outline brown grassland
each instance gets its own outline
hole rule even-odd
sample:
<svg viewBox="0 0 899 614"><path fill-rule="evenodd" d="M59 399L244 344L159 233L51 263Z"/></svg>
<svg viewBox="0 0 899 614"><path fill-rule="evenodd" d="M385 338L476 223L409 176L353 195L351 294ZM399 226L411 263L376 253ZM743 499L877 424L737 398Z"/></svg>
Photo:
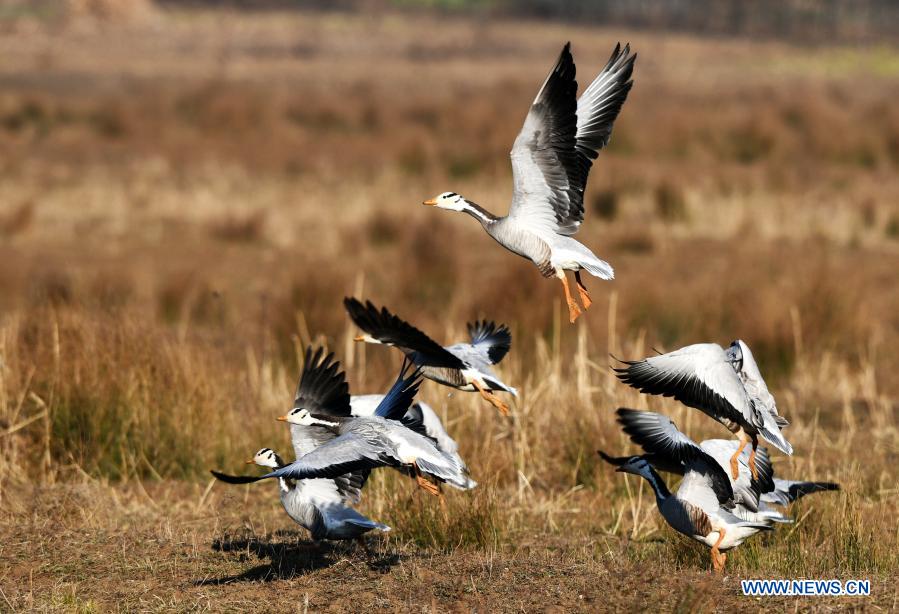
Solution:
<svg viewBox="0 0 899 614"><path fill-rule="evenodd" d="M0 610L498 610L693 610L851 608L895 609L899 600L899 428L899 64L899 51L890 46L812 47L515 21L391 14L166 11L134 1L138 11L113 14L0 14ZM447 492L449 514L388 471L373 474L360 509L394 528L387 537L371 539L371 555L344 544L309 550L307 534L282 513L272 484L233 488L210 481L209 468L243 471L242 461L263 445L289 450L288 431L272 419L289 406L303 346L320 341L338 352L356 392L384 391L400 366L398 352L355 346L340 300L354 294L387 305L439 339L460 339L466 321L485 316L510 324L515 343L499 372L522 392L508 420L474 396L425 383L421 396L441 412L481 486L471 493ZM619 455L634 450L613 419L619 405L665 411L692 437L727 436L718 425L668 399L644 398L612 377L610 355L631 359L700 341L726 343L739 336L750 344L785 416L795 455L774 455L779 476L839 481L843 491L810 496L791 508L797 522L750 541L730 555L725 578L709 575L707 550L676 536L659 516L647 485L609 470L594 454L598 447ZM638 52L635 87L591 176L581 240L616 267L615 282L588 281L596 305L573 327L564 320L559 283L542 279L532 265L501 250L469 219L419 206L420 200L449 189L502 213L512 193L508 151L536 89L565 40L571 40L582 80L599 71L616 40L629 41ZM740 595L739 578L871 578L872 598L756 599Z"/></svg>

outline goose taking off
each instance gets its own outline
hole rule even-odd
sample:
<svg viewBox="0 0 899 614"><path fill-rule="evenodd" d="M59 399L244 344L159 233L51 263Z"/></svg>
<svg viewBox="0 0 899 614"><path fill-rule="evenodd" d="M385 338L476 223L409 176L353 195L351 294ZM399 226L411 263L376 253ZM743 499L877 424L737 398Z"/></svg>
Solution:
<svg viewBox="0 0 899 614"><path fill-rule="evenodd" d="M384 308L379 309L369 301L364 304L354 298L345 298L344 303L351 320L365 333L355 338L359 341L398 347L421 371L423 376L441 384L465 391L477 391L505 416L510 414L509 407L491 391L506 391L517 397L517 390L501 381L491 368L502 360L511 347L511 335L506 325L497 325L493 322L481 321L468 324L470 343L459 343L445 347L441 346L421 331Z"/></svg>
<svg viewBox="0 0 899 614"><path fill-rule="evenodd" d="M439 496L439 489L428 477L461 489L471 489L477 484L467 476L461 464L452 457L440 451L431 439L406 427L399 421L408 409L421 381L418 371L408 374L405 366L394 385L371 417L357 417L316 413L304 407L296 408L278 419L297 426L324 429L334 437L292 463L262 476L243 479L249 482L273 478L284 478L298 480L313 478L330 478L359 471L365 471L384 466L403 467L412 471L421 487L431 493Z"/></svg>
<svg viewBox="0 0 899 614"><path fill-rule="evenodd" d="M332 352L325 356L321 347L314 351L310 346L306 351L303 369L298 386L292 410L305 409L315 413L347 417L373 416L387 395L376 395L350 396L345 374ZM456 442L448 435L438 417L431 408L420 402L409 406L399 419L404 425L432 439L437 448L454 458L458 463L467 468L459 455ZM297 459L335 437L334 433L319 425L308 425L291 423L291 435Z"/></svg>
<svg viewBox="0 0 899 614"><path fill-rule="evenodd" d="M754 461L759 479L753 478L749 468L750 452L744 449L739 458L739 476L731 481L736 506L735 513L744 520L761 521L768 519L778 522L792 522L792 519L769 507L773 505L785 506L807 494L828 490L839 490L839 485L834 483L784 480L774 477L773 467L764 447L759 447ZM654 469L683 476L686 468L669 450L679 443L690 440L682 434L668 417L653 412L619 408L617 412L619 421L633 442L641 446L646 453L640 456L652 465ZM713 439L700 442L698 446L724 468L729 467L729 460L738 446L738 442L732 440ZM612 457L602 451L597 452L608 463L618 466L625 464L631 457Z"/></svg>
<svg viewBox="0 0 899 614"><path fill-rule="evenodd" d="M616 471L631 473L645 478L653 489L660 512L670 526L679 532L710 547L713 568L719 572L723 571L727 556L722 553L739 545L748 538L762 530L771 530L773 521L790 521L777 512L763 512L758 509L759 485L746 471L735 480L730 479L726 471L727 461L721 462L681 433L667 418L658 414L619 409L619 419L633 438L638 438L649 456L662 464L680 467L683 478L676 494L672 494L647 457L633 456L618 464Z"/></svg>
<svg viewBox="0 0 899 614"><path fill-rule="evenodd" d="M385 532L390 531L390 527L366 517L347 505L347 501L358 502L360 491L363 486L361 482L345 479L330 480L326 479L296 480L279 477L279 492L282 505L290 518L310 532L313 540L317 542L324 539L335 540L360 539L362 535L374 529ZM262 448L248 463L276 470L286 465L276 452L268 448ZM230 483L246 483L250 480L243 476L234 476L213 472L217 479Z"/></svg>
<svg viewBox="0 0 899 614"><path fill-rule="evenodd" d="M737 460L747 443L752 442L751 458L754 458L759 436L785 454L792 455L792 447L783 436L781 429L789 424L784 418L778 415L773 397L769 392L748 346L738 339L725 351L721 346L711 343L691 345L672 352L635 361L622 361L627 367L614 369L619 379L644 393L672 397L688 406L699 409L722 424L739 438L739 445L731 458L731 473L735 479L738 475ZM758 479L755 462L751 461L749 467Z"/></svg>
<svg viewBox="0 0 899 614"><path fill-rule="evenodd" d="M573 238L584 218L584 192L589 171L600 150L609 143L614 122L632 86L631 78L636 54L630 55L629 46L617 45L604 69L578 98L575 66L570 50L570 43L566 43L555 66L547 77L533 102L511 152L514 191L508 216L498 217L454 192L445 192L422 203L444 209L465 212L479 221L490 236L507 249L533 262L545 277L557 276L562 283L571 323L582 313L571 294L565 270L574 271L578 292L584 309L589 308L592 302L580 278L580 269L608 281L615 276L612 267Z"/></svg>

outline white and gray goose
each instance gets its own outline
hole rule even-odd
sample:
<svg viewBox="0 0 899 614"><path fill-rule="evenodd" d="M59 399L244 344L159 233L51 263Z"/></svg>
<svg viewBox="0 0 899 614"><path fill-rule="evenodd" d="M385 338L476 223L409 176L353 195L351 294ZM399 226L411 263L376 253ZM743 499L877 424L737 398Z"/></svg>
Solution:
<svg viewBox="0 0 899 614"><path fill-rule="evenodd" d="M351 319L365 333L356 337L357 341L394 346L400 349L412 363L419 367L424 377L441 384L465 391L477 391L505 416L511 413L508 406L492 392L501 391L517 396L517 390L503 382L491 368L504 358L511 346L511 334L506 326L486 321L477 321L467 325L471 342L442 346L415 327L393 314L384 307L379 309L369 301L364 304L354 298L346 298L344 304Z"/></svg>
<svg viewBox="0 0 899 614"><path fill-rule="evenodd" d="M323 479L295 480L287 478L279 478L279 494L282 505L289 517L309 531L314 541L359 539L366 533L375 529L386 532L391 530L389 526L369 519L352 508L347 503L358 503L363 482L353 479L361 474L357 473L331 480ZM274 469L285 466L284 460L271 448L262 448L246 463ZM245 476L232 476L213 471L215 477L228 483L238 484L256 481Z"/></svg>
<svg viewBox="0 0 899 614"><path fill-rule="evenodd" d="M421 381L421 376L416 370L410 374L404 364L404 370L371 417L357 417L314 412L305 407L296 407L280 419L303 429L320 429L328 432L334 437L291 463L250 481L284 478L298 480L313 478L331 478L351 472L364 471L386 466L406 469L415 476L420 487L435 495L441 495L438 486L432 480L465 490L475 487L476 483L468 477L465 468L453 457L439 450L433 441L426 436L409 428L399 421L409 407Z"/></svg>
<svg viewBox="0 0 899 614"><path fill-rule="evenodd" d="M839 489L839 485L831 482L785 480L775 477L773 466L764 447L759 447L754 459L758 479L754 478L749 466L751 461L749 450L744 449L739 458L739 476L735 479L729 476L734 495L735 514L747 521L762 521L769 520L785 523L792 522L792 518L769 506L774 505L785 506L810 493ZM683 476L686 468L671 452L673 442L688 440L666 416L653 412L619 408L617 412L619 421L633 442L642 447L645 453L641 457L652 465L654 469ZM737 441L720 439L709 439L696 444L722 467L728 469L730 460L738 445ZM599 449L598 454L608 463L621 466L633 457L612 457Z"/></svg>
<svg viewBox="0 0 899 614"><path fill-rule="evenodd" d="M780 430L790 423L778 414L774 399L768 390L748 345L741 340L736 340L725 350L716 343L693 344L672 352L635 361L622 361L627 367L614 369L619 379L644 393L672 397L688 406L699 409L722 424L738 437L739 443L731 459L731 473L734 478L738 477L737 460L747 443L751 442L753 457L760 437L785 454L792 454L792 447ZM750 467L757 479L755 462L750 462Z"/></svg>
<svg viewBox="0 0 899 614"><path fill-rule="evenodd" d="M279 479L281 501L289 516L312 533L313 539L351 539L373 529L390 530L385 525L369 520L349 507L360 502L362 488L367 480L369 468L357 468L329 475L300 480ZM350 416L348 388L343 374L331 355L325 357L321 348L313 353L310 347L306 352L305 360L294 401L324 414ZM327 429L317 427L307 428L299 427L292 430L292 441L296 458L302 457L336 437ZM284 466L283 460L270 449L264 448L250 462L275 469ZM233 476L214 471L213 475L220 480L238 484L259 481L256 476Z"/></svg>
<svg viewBox="0 0 899 614"><path fill-rule="evenodd" d="M713 568L719 572L723 571L726 560L725 552L737 546L760 531L772 529L773 519L756 511L743 518L740 514L746 512L753 499L757 508L759 492L742 488L737 492L723 465L701 447L682 434L669 422L662 428L656 425L647 430L651 434L643 443L644 450L651 454L662 457L682 466L684 476L676 493L672 494L648 460L642 456L633 456L618 465L616 471L631 473L645 478L653 489L660 513L673 529L709 547Z"/></svg>
<svg viewBox="0 0 899 614"><path fill-rule="evenodd" d="M445 192L422 203L443 209L465 212L479 221L487 233L505 248L533 262L545 277L558 277L562 283L571 323L582 313L570 292L565 271L574 271L578 292L585 310L592 302L580 278L581 269L599 278L609 280L615 276L612 267L572 237L578 230L584 218L584 191L590 169L600 150L609 143L614 122L632 86L631 78L636 54L631 55L628 46L617 45L605 67L578 99L575 65L570 50L570 43L566 43L554 67L544 82L531 106L511 151L513 178L513 196L508 215L499 217L454 192Z"/></svg>

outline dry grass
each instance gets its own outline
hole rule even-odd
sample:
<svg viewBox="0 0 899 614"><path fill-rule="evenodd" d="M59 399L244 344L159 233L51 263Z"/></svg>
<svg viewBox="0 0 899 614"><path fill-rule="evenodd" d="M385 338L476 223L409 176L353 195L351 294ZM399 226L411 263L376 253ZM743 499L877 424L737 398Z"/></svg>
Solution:
<svg viewBox="0 0 899 614"><path fill-rule="evenodd" d="M102 25L76 20L63 28L26 19L7 25L0 62L0 422L0 602L11 609L142 609L327 607L519 609L551 604L583 609L654 604L666 609L746 607L735 584L738 577L872 577L877 605L895 606L899 543L895 524L899 347L899 231L899 116L895 111L897 54L890 48L817 49L624 33L549 25L390 16L376 20L338 14L244 15L153 12L152 19ZM206 468L243 469L237 463L263 444L289 449L286 430L272 419L289 401L302 345L323 340L343 357L355 392L379 392L391 381L400 360L385 349L355 347L339 299L351 293L388 304L440 338L460 338L466 320L487 316L511 324L515 345L500 371L523 392L508 421L473 396L426 384L422 396L442 413L481 485L474 493L448 493L449 516L391 472L374 475L362 509L395 528L370 557L340 545L312 555L296 544L305 537L280 513L271 488L208 488ZM786 416L796 455L776 460L779 474L839 481L844 491L810 497L792 509L799 522L746 544L729 559L730 579L708 579L704 550L680 540L659 520L649 489L600 465L594 449L631 450L612 418L617 405L662 409L695 437L723 435L717 426L670 401L642 398L610 376L608 354L629 358L706 339L726 343L737 336L749 341ZM629 39L639 51L636 86L590 184L588 221L579 236L617 268L614 284L591 283L596 305L576 327L562 326L558 287L492 244L471 221L416 206L421 199L450 188L500 212L510 193L507 152L527 104L561 42L571 38L584 75L602 63L614 39ZM335 586L360 586L349 603Z"/></svg>

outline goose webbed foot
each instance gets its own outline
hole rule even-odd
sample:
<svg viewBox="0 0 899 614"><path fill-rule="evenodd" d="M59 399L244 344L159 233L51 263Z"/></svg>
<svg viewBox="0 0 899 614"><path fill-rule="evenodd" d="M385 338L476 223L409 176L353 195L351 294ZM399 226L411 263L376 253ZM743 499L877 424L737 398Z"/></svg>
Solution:
<svg viewBox="0 0 899 614"><path fill-rule="evenodd" d="M584 308L584 310L588 310L591 306L593 302L589 295L589 294L580 277L580 272L575 270L575 278L580 300Z"/></svg>
<svg viewBox="0 0 899 614"><path fill-rule="evenodd" d="M420 472L416 467L416 479L418 486L427 492L435 496L442 497L439 487L424 476Z"/></svg>
<svg viewBox="0 0 899 614"><path fill-rule="evenodd" d="M472 385L476 388L483 398L489 402L500 411L501 414L505 417L509 416L511 412L508 406L494 394L486 389L477 381L472 381Z"/></svg>
<svg viewBox="0 0 899 614"><path fill-rule="evenodd" d="M570 323L574 323L578 317L582 314L582 310L578 306L571 294L567 278L563 270L559 272L559 277L562 283L566 301L569 311L569 317Z"/></svg>

